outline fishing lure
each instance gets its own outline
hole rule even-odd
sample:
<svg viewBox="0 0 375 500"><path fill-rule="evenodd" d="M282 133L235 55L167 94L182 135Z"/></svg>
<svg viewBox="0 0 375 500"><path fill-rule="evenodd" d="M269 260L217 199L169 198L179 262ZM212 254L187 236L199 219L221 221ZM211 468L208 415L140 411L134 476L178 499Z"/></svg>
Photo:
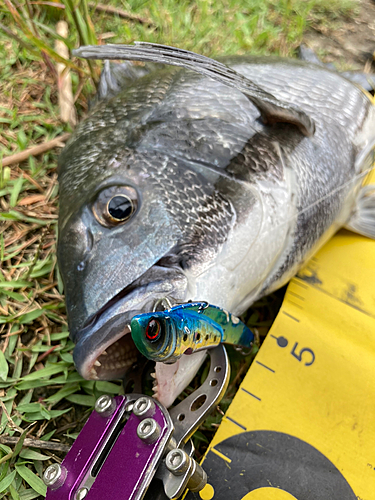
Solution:
<svg viewBox="0 0 375 500"><path fill-rule="evenodd" d="M228 343L251 348L254 338L253 332L239 319L221 308L211 305L206 302L194 302L176 306L164 311L141 314L132 318L130 326L132 338L139 351L146 357L154 361L172 363L176 361L184 354L190 354L200 350L214 347L221 343Z"/></svg>

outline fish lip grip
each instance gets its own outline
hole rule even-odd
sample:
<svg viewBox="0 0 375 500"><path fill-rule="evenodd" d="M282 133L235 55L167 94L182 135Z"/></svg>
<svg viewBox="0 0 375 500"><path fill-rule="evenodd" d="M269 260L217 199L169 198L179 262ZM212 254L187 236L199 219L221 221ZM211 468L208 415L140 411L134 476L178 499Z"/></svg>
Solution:
<svg viewBox="0 0 375 500"><path fill-rule="evenodd" d="M102 396L97 400L95 408L61 465L61 474L54 483L48 467L44 474L44 480L48 487L46 499L51 500L84 500L101 500L105 497L132 500L139 500L143 497L169 443L173 432L173 423L166 409L159 403L143 396L133 394L112 398L108 396ZM150 403L150 410L144 415L138 414L133 407L142 400Z"/></svg>
<svg viewBox="0 0 375 500"><path fill-rule="evenodd" d="M123 500L142 500L146 494L151 482L155 475L163 481L164 498L178 498L187 487L193 491L200 491L207 483L207 476L201 467L192 457L194 449L189 439L215 405L221 400L229 381L229 365L225 347L221 345L210 351L211 363L209 375L203 385L169 412L162 404L150 397L140 394L128 394L112 398L107 395L99 396L94 409L61 465L55 463L46 469L43 479L47 487L46 500L101 500L108 497ZM197 404L202 406L195 410Z"/></svg>

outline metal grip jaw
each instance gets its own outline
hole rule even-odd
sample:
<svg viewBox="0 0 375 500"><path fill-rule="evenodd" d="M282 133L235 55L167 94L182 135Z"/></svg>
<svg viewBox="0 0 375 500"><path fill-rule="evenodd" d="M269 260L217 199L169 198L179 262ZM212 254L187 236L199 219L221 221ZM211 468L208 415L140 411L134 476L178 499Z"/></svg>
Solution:
<svg viewBox="0 0 375 500"><path fill-rule="evenodd" d="M108 497L123 500L139 500L143 499L155 474L163 481L164 491L169 499L178 498L187 487L193 491L200 491L207 483L207 476L200 466L191 456L194 451L190 438L225 392L229 378L229 366L225 348L220 346L210 351L211 365L209 374L204 384L196 391L169 412L157 401L147 396L136 394L129 394L112 398L106 395L99 397L95 404L95 408L61 465L54 464L46 469L43 479L48 487L46 500L101 500ZM153 499L157 497L157 493L152 486ZM158 498L166 498L163 492Z"/></svg>
<svg viewBox="0 0 375 500"><path fill-rule="evenodd" d="M221 344L216 347L207 351L210 357L210 369L206 379L202 385L190 395L174 407L169 410L170 415L175 426L175 430L173 435L177 442L177 447L183 446L190 438L214 408L220 401L225 393L229 382L230 372L230 367L227 354L224 346Z"/></svg>
<svg viewBox="0 0 375 500"><path fill-rule="evenodd" d="M192 458L194 447L190 438L210 413L214 406L218 404L225 393L229 382L230 366L225 348L222 344L207 351L210 357L210 369L206 380L199 388L169 411L175 427L173 434L177 447L170 451L159 467L156 477L163 481L164 491L159 490L152 484L152 495L147 495L147 500L162 500L179 498L187 488L193 491L199 491L206 485L207 475L200 465Z"/></svg>

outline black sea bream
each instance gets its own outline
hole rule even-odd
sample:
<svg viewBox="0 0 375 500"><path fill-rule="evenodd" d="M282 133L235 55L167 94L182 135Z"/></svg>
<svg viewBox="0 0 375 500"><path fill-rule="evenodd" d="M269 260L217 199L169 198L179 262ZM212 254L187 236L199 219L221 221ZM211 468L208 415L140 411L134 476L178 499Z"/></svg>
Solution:
<svg viewBox="0 0 375 500"><path fill-rule="evenodd" d="M136 351L127 327L134 315L152 310L156 300L166 297L173 303L203 300L239 315L257 299L285 284L317 249L355 214L355 228L361 229L361 214L356 209L362 183L372 164L375 139L375 109L368 94L359 87L331 70L296 60L240 56L219 59L224 65L191 53L158 46L136 45L79 48L78 56L107 59L131 59L187 66L191 69L154 64L150 67L106 65L101 84L98 103L88 118L81 123L59 158L60 208L58 258L65 289L70 332L75 343L74 358L78 372L87 379L119 379L136 359ZM174 365L157 364L155 395L168 407L190 381L201 364L204 353L183 357Z"/></svg>

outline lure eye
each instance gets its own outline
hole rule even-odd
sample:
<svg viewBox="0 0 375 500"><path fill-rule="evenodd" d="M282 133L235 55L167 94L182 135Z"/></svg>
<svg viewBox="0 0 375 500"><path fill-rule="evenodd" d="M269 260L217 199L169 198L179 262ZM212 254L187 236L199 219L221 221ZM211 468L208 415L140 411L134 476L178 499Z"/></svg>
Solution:
<svg viewBox="0 0 375 500"><path fill-rule="evenodd" d="M98 194L97 198L92 207L94 216L100 224L107 227L111 227L126 223L134 214L137 210L138 206L138 196L136 190L130 186L113 186L104 189Z"/></svg>
<svg viewBox="0 0 375 500"><path fill-rule="evenodd" d="M145 333L146 337L149 341L154 342L159 339L159 338L161 334L161 326L158 320L153 319L151 320L150 320L146 328L146 332Z"/></svg>

